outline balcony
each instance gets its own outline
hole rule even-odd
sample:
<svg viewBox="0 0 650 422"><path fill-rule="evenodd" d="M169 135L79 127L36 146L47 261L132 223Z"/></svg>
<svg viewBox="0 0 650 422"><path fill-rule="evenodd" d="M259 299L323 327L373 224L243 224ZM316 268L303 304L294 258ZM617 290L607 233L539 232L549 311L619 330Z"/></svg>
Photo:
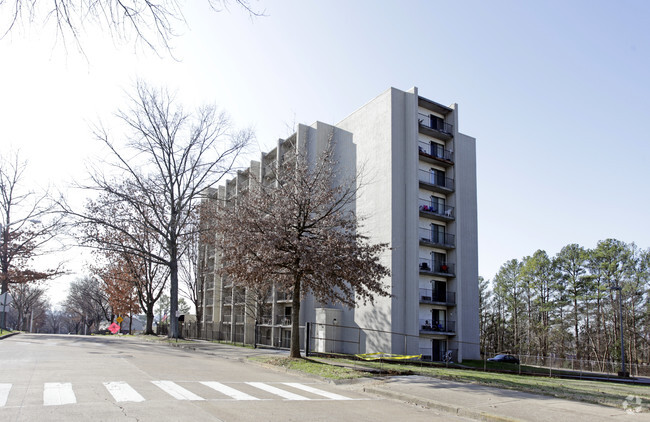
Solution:
<svg viewBox="0 0 650 422"><path fill-rule="evenodd" d="M276 316L276 325L287 326L291 326L292 320L291 316L287 316L279 315L281 316Z"/></svg>
<svg viewBox="0 0 650 422"><path fill-rule="evenodd" d="M420 348L420 352L423 361L444 362L458 362L458 349L450 349L446 351L437 349L429 348Z"/></svg>
<svg viewBox="0 0 650 422"><path fill-rule="evenodd" d="M432 229L420 227L419 230L419 239L420 244L425 246L436 247L444 249L451 249L455 248L455 235L447 233L442 233L436 229Z"/></svg>
<svg viewBox="0 0 650 422"><path fill-rule="evenodd" d="M259 325L272 325L273 321L273 318L270 316L259 316L257 321Z"/></svg>
<svg viewBox="0 0 650 422"><path fill-rule="evenodd" d="M433 201L430 199L419 198L418 201L420 216L427 218L434 218L446 221L454 221L454 207L446 205L442 205L436 201Z"/></svg>
<svg viewBox="0 0 650 422"><path fill-rule="evenodd" d="M281 292L277 292L276 294L277 298L277 302L292 302L293 298L293 294L291 293Z"/></svg>
<svg viewBox="0 0 650 422"><path fill-rule="evenodd" d="M419 258L419 270L420 274L427 275L440 276L444 277L451 278L455 277L455 265L443 261L431 260L433 259Z"/></svg>
<svg viewBox="0 0 650 422"><path fill-rule="evenodd" d="M443 140L448 140L453 138L453 126L437 116L418 113L418 120L420 132L426 135L434 137Z"/></svg>
<svg viewBox="0 0 650 422"><path fill-rule="evenodd" d="M265 177L268 176L275 176L277 171L276 168L277 164L278 163L274 160L265 165L264 168L264 173Z"/></svg>
<svg viewBox="0 0 650 422"><path fill-rule="evenodd" d="M429 319L420 319L419 322L420 326L419 330L421 334L451 334L455 333L455 321L433 321Z"/></svg>
<svg viewBox="0 0 650 422"><path fill-rule="evenodd" d="M443 304L448 306L452 306L456 304L455 292L446 291L445 289L436 290L420 288L419 291L420 300L419 298L420 303L433 304Z"/></svg>
<svg viewBox="0 0 650 422"><path fill-rule="evenodd" d="M231 302L232 300L232 288L228 288L224 287L222 291L222 297L225 303L226 302Z"/></svg>
<svg viewBox="0 0 650 422"><path fill-rule="evenodd" d="M446 194L454 192L454 180L450 178L446 177L441 177L437 175L437 173L429 171L422 169L418 169L418 173L419 185L423 188L431 191Z"/></svg>
<svg viewBox="0 0 650 422"><path fill-rule="evenodd" d="M418 151L420 158L426 161L435 164L439 164L448 167L454 164L453 151L445 149L440 145L419 141L418 144Z"/></svg>

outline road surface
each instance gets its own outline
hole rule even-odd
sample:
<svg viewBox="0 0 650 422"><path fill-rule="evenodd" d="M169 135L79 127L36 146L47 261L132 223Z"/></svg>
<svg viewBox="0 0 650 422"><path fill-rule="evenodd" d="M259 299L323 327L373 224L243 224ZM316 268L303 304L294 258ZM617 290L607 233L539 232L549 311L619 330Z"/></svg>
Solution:
<svg viewBox="0 0 650 422"><path fill-rule="evenodd" d="M219 357L132 338L88 336L21 334L0 341L0 354L2 361L0 372L0 420L5 421L248 421L421 421L463 420L449 414L367 394L361 391L271 369L245 362L225 352Z"/></svg>

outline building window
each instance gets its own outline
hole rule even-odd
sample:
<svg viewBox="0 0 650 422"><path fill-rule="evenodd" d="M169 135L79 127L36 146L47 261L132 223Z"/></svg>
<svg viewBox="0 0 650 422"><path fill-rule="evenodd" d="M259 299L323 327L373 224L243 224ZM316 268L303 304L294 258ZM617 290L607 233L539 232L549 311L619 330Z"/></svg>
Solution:
<svg viewBox="0 0 650 422"><path fill-rule="evenodd" d="M445 186L445 171L432 168L430 170L430 182L434 185L440 186L443 187Z"/></svg>
<svg viewBox="0 0 650 422"><path fill-rule="evenodd" d="M446 310L433 309L431 310L433 329L436 331L445 331L446 323Z"/></svg>
<svg viewBox="0 0 650 422"><path fill-rule="evenodd" d="M444 243L445 237L445 226L433 223L431 225L431 234L432 236L431 241L434 243Z"/></svg>
<svg viewBox="0 0 650 422"><path fill-rule="evenodd" d="M449 268L448 267L446 259L446 254L437 252L432 252L433 271L438 272L447 272Z"/></svg>
<svg viewBox="0 0 650 422"><path fill-rule="evenodd" d="M441 130L444 128L444 120L441 118L432 114L430 114L430 125L432 129Z"/></svg>
<svg viewBox="0 0 650 422"><path fill-rule="evenodd" d="M431 141L430 144L430 153L433 157L440 158L444 158L444 146L435 142Z"/></svg>
<svg viewBox="0 0 650 422"><path fill-rule="evenodd" d="M434 339L431 341L432 345L432 360L435 361L442 361L444 355L447 348L447 341L445 340L440 340Z"/></svg>
<svg viewBox="0 0 650 422"><path fill-rule="evenodd" d="M431 280L432 292L432 300L440 302L446 302L446 282L435 280Z"/></svg>
<svg viewBox="0 0 650 422"><path fill-rule="evenodd" d="M432 212L439 214L440 214L444 213L445 209L445 198L435 197L437 196L431 196L431 208Z"/></svg>

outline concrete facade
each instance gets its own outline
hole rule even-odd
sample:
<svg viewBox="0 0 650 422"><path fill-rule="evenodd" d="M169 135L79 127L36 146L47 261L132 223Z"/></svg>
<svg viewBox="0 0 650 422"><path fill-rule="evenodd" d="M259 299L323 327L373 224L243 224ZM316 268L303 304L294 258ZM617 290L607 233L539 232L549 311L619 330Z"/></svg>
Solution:
<svg viewBox="0 0 650 422"><path fill-rule="evenodd" d="M314 322L361 329L353 330L322 328L329 338L333 335L350 342L320 342L317 347L333 351L356 353L422 354L425 360L443 360L448 352L454 360L479 359L479 344L476 155L476 139L458 132L458 105L445 106L419 96L417 87L405 92L391 87L335 125L317 122L310 126L299 125L295 134L285 140L279 140L276 149L262 155L260 160L251 162L251 166L214 192L216 199L229 199L246 190L252 175L264 182L273 183L271 175L279 170L279 165L297 149L306 151L309 159L315 159L332 136L340 178L360 174L359 194L353 206L355 214L364 219L361 229L373 243L387 242L391 248L381 259L391 270L391 276L383 280L392 296L377 298L373 304L352 309L318 303L313 297L306 297L301 305L301 323ZM204 320L228 328L233 341L254 341L252 325L257 319L261 336L276 346L287 346L290 333L290 297L274 291L261 315L250 315L243 310L246 291L233 286L216 273L218 254L212 245L201 245L200 274L204 274Z"/></svg>

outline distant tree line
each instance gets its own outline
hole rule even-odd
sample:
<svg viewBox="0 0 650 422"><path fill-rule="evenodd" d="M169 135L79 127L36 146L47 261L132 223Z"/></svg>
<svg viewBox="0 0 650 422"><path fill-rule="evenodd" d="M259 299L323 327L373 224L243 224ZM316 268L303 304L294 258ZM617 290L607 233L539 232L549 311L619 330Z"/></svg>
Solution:
<svg viewBox="0 0 650 422"><path fill-rule="evenodd" d="M487 353L500 352L591 360L601 362L621 360L621 337L618 295L621 294L623 330L626 362L648 363L650 359L650 249L640 249L633 243L627 243L614 239L599 241L595 249L588 249L576 244L569 244L552 258L542 249L520 260L513 259L503 264L491 282L480 277L480 315L481 349Z"/></svg>

